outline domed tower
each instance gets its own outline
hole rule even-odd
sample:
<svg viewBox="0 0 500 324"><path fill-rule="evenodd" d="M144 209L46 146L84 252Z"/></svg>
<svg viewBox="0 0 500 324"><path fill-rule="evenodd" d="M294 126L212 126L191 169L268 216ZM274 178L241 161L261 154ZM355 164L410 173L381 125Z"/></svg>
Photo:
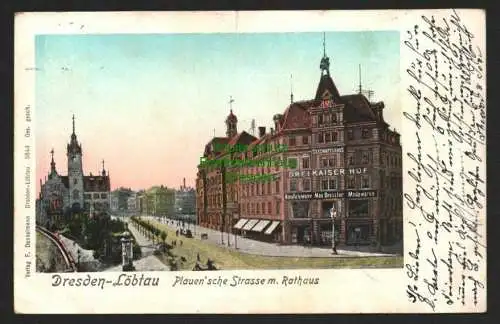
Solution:
<svg viewBox="0 0 500 324"><path fill-rule="evenodd" d="M237 133L237 120L238 122L236 115L233 114L232 108L230 108L230 113L226 119L225 123L227 128L226 133L226 137L230 138L234 137ZM235 100L231 97L229 102L231 106L234 101Z"/></svg>
<svg viewBox="0 0 500 324"><path fill-rule="evenodd" d="M80 144L78 143L77 138L75 131L75 118L73 114L73 130L70 142L67 146L68 174L70 205L72 207L83 207L83 195L84 191L83 178L82 155L82 149Z"/></svg>

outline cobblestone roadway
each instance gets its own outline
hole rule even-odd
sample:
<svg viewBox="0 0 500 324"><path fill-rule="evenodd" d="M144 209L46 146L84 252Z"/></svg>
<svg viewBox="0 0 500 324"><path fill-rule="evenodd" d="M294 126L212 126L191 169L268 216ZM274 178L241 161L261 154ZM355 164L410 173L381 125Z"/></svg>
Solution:
<svg viewBox="0 0 500 324"><path fill-rule="evenodd" d="M337 248L338 255L332 255L329 248L308 247L296 245L280 245L248 239L237 235L229 234L230 247L227 244L227 233L224 233L223 238L226 248L235 249L235 239L238 251L251 254L270 256L305 257L347 257L376 256L392 256L396 254L378 253L367 251L367 247L362 247L350 249ZM191 224L188 227L186 223L185 229L189 228L192 231L195 238L199 239L201 233L206 233L210 242L215 243L221 246L221 232ZM175 219L172 226L171 221L167 219L167 225L174 231L178 229ZM157 219L151 216L142 216L142 218ZM165 223L164 219L160 219L162 223Z"/></svg>
<svg viewBox="0 0 500 324"><path fill-rule="evenodd" d="M168 266L164 264L156 257L152 255L154 250L153 243L144 236L129 222L128 225L128 229L133 235L141 248L142 258L133 262L137 272L138 271L169 271ZM106 269L106 271L122 271L122 265Z"/></svg>

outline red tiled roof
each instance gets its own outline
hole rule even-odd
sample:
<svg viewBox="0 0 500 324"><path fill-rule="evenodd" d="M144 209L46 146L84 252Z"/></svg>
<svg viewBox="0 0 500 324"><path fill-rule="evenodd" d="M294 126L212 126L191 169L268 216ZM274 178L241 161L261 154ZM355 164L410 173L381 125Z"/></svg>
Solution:
<svg viewBox="0 0 500 324"><path fill-rule="evenodd" d="M306 128L310 128L311 124L311 120L310 115L308 112L308 108L312 106L309 102L301 102L297 103L292 103L287 109L284 114L283 123L281 130L293 129Z"/></svg>

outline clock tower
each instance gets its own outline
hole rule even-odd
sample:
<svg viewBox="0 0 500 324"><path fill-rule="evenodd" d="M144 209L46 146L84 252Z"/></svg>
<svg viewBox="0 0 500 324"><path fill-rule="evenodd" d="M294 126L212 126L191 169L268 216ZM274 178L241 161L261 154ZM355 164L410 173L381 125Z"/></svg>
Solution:
<svg viewBox="0 0 500 324"><path fill-rule="evenodd" d="M76 207L83 208L83 196L84 190L83 181L82 152L81 145L78 143L77 138L75 131L75 118L73 114L73 131L71 135L71 140L67 147L68 170L69 194L70 207Z"/></svg>

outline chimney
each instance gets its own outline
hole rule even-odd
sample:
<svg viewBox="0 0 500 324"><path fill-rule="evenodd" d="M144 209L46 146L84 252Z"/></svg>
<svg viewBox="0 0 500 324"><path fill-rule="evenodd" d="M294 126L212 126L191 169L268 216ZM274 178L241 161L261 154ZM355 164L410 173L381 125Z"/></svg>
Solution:
<svg viewBox="0 0 500 324"><path fill-rule="evenodd" d="M186 181L184 177L183 180L183 188L186 188Z"/></svg>
<svg viewBox="0 0 500 324"><path fill-rule="evenodd" d="M265 135L266 131L266 127L260 126L262 127L258 127L259 131L259 138L261 138Z"/></svg>

